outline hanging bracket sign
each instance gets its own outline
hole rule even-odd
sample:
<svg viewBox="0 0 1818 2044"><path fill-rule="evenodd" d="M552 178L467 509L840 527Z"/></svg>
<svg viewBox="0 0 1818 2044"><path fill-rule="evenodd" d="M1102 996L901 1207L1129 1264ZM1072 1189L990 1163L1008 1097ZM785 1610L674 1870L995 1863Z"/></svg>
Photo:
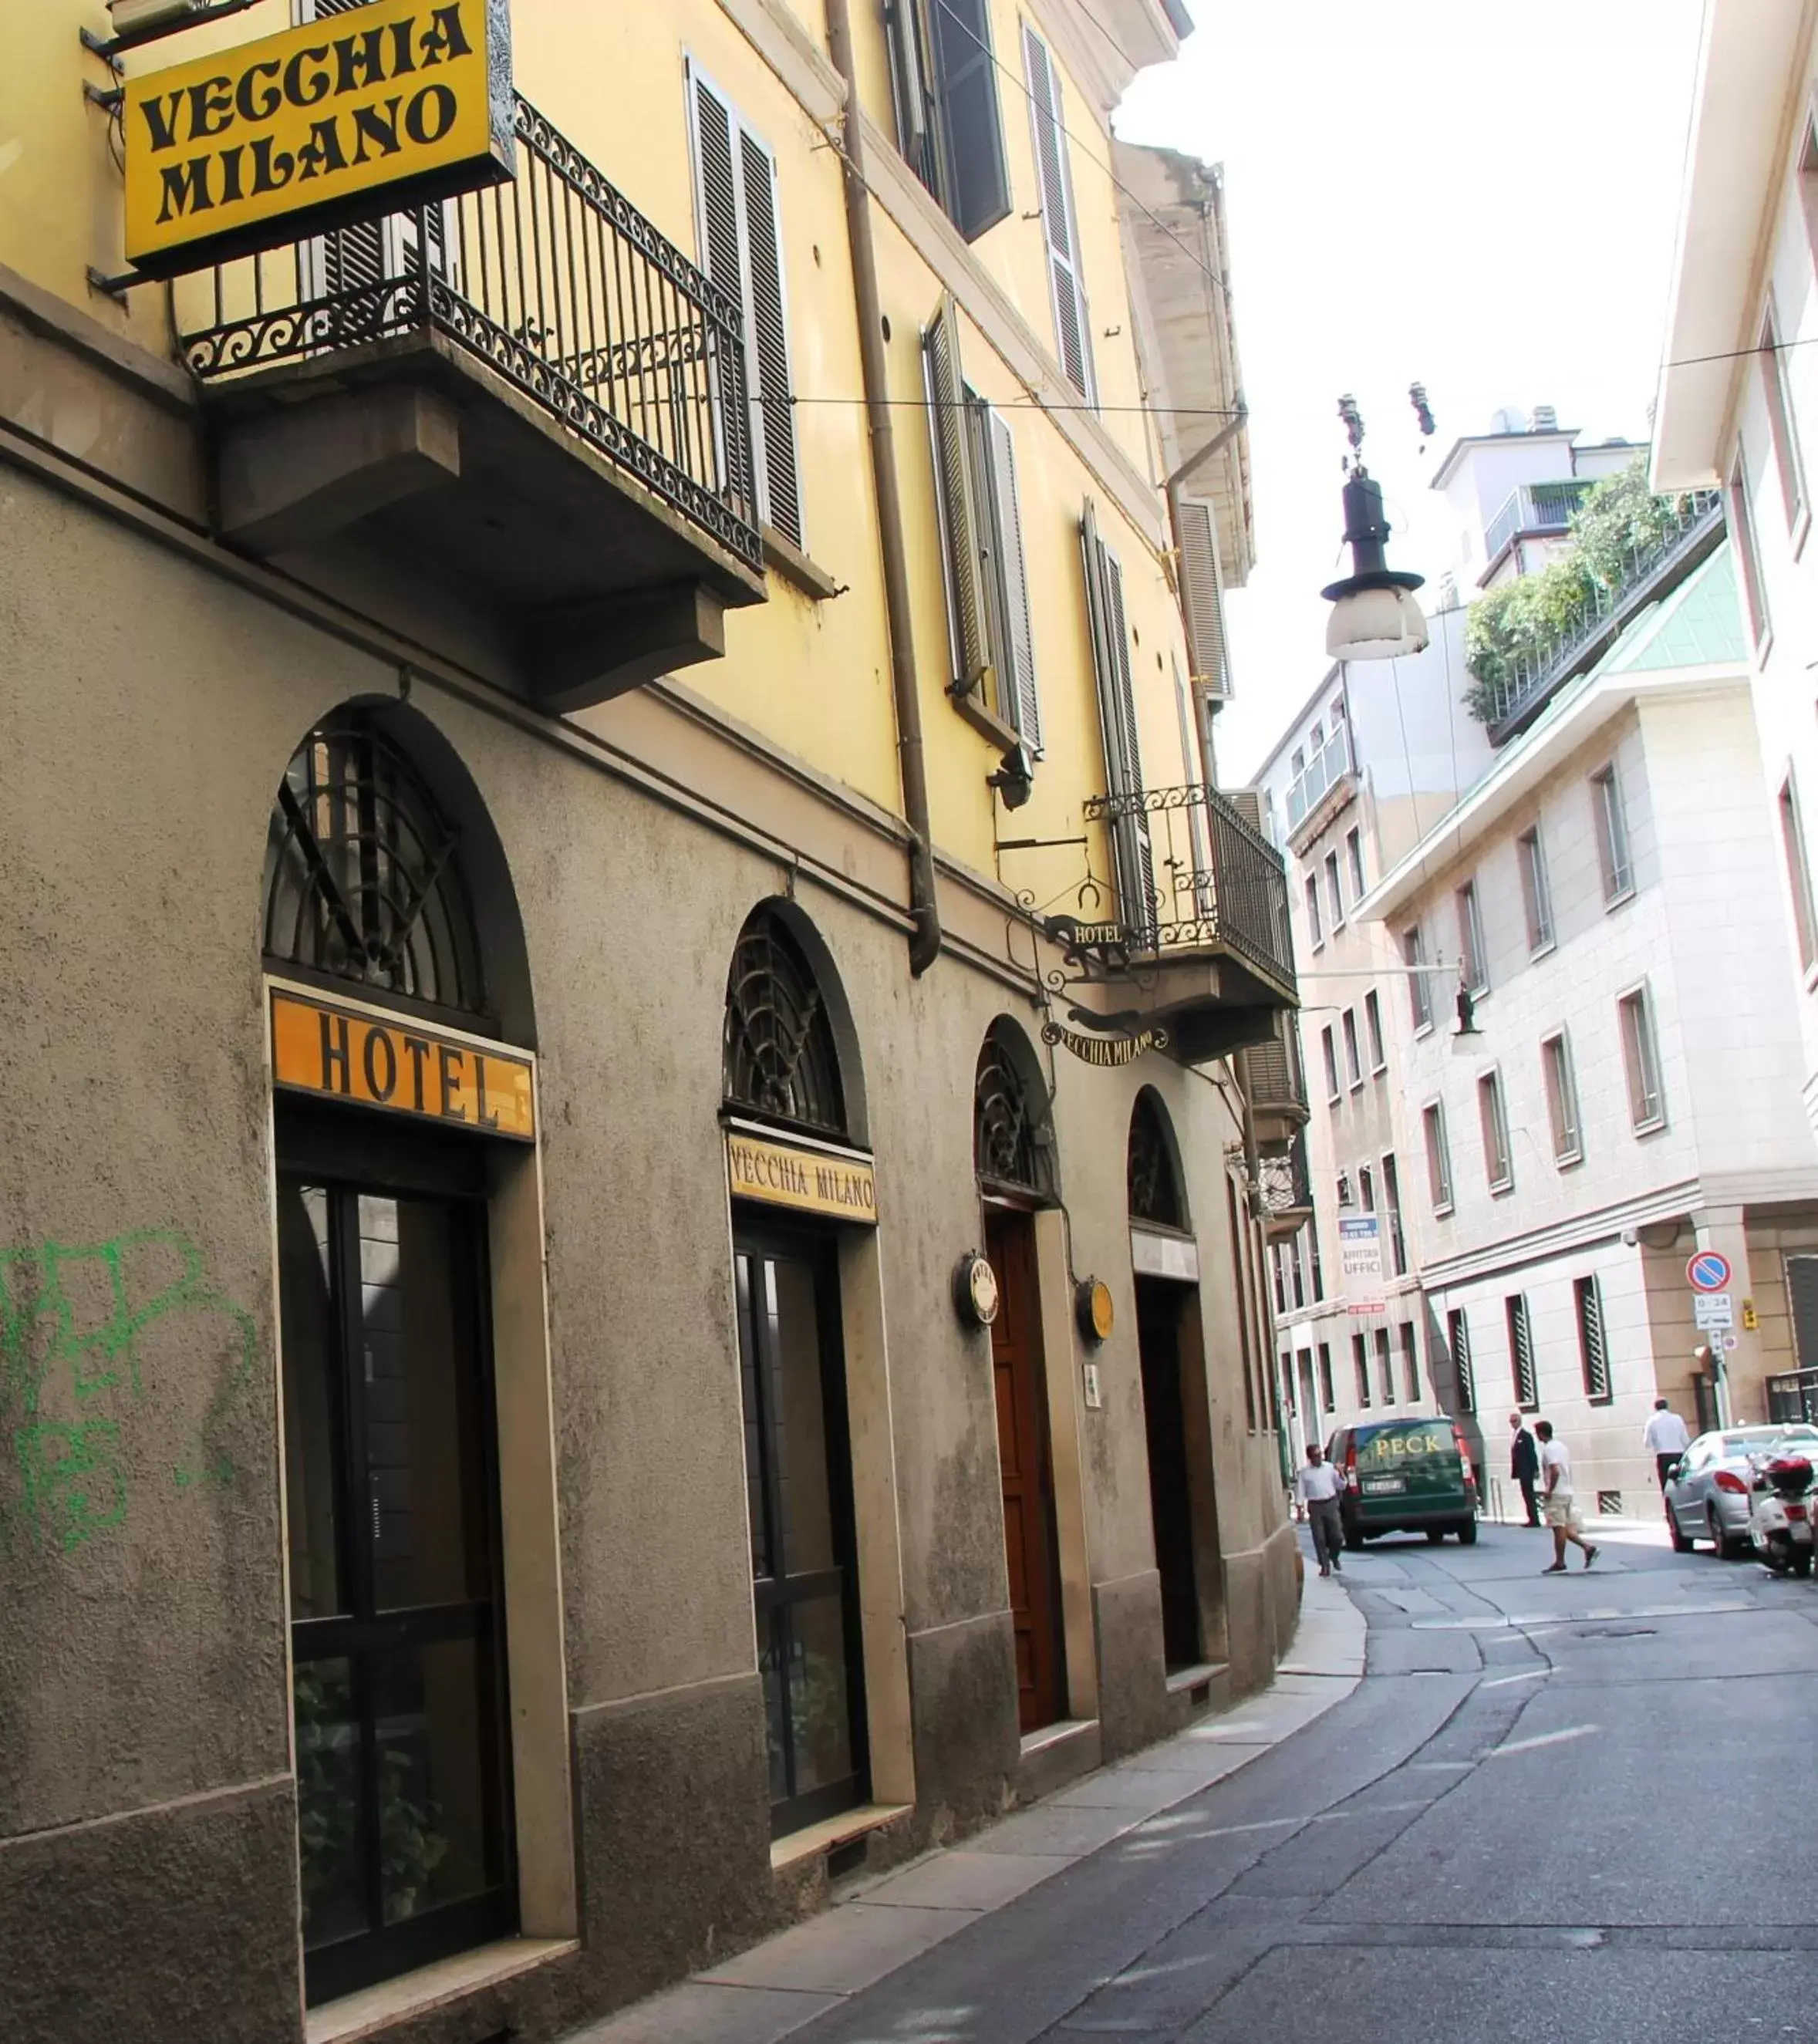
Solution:
<svg viewBox="0 0 1818 2044"><path fill-rule="evenodd" d="M1154 1028L1129 1036L1103 1036L1084 1035L1051 1022L1044 1024L1041 1033L1045 1043L1062 1045L1085 1063L1102 1069L1124 1066L1149 1051L1166 1049L1170 1039L1166 1028Z"/></svg>
<svg viewBox="0 0 1818 2044"><path fill-rule="evenodd" d="M526 1142L536 1139L533 1069L528 1057L502 1047L483 1044L399 1016L385 1016L274 987L271 993L271 1040L273 1080L279 1089Z"/></svg>
<svg viewBox="0 0 1818 2044"><path fill-rule="evenodd" d="M509 179L513 175L513 111L507 0L371 0L357 10L127 80L123 107L126 258L137 276L160 279Z"/></svg>

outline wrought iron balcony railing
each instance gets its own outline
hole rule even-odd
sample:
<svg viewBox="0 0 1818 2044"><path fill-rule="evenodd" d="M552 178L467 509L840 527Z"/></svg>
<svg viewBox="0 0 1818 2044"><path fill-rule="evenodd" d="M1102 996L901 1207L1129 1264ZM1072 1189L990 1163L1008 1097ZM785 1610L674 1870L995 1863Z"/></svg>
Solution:
<svg viewBox="0 0 1818 2044"><path fill-rule="evenodd" d="M1342 724L1332 732L1290 785L1286 799L1288 828L1294 832L1343 775L1351 770L1352 765L1347 728Z"/></svg>
<svg viewBox="0 0 1818 2044"><path fill-rule="evenodd" d="M1259 1185L1266 1228L1272 1240L1292 1237L1313 1215L1313 1201L1304 1139L1297 1137L1286 1154L1259 1159Z"/></svg>
<svg viewBox="0 0 1818 2044"><path fill-rule="evenodd" d="M1473 692L1474 712L1488 725L1493 743L1501 745L1524 727L1564 682L1593 664L1633 617L1681 578L1716 545L1722 532L1724 517L1723 492L1713 490L1690 493L1682 501L1670 528L1646 544L1625 551L1618 578L1609 584L1598 583L1582 613L1540 647L1513 661L1510 673L1492 683L1479 683Z"/></svg>
<svg viewBox="0 0 1818 2044"><path fill-rule="evenodd" d="M1196 784L1088 798L1084 817L1112 825L1123 939L1132 952L1155 954L1223 947L1292 1001L1295 986L1286 870L1281 854L1215 788Z"/></svg>
<svg viewBox="0 0 1818 2044"><path fill-rule="evenodd" d="M341 229L298 244L233 261L179 283L179 320L186 363L205 384L432 333L467 351L748 567L761 571L763 559L755 500L741 309L648 221L528 101L515 99L515 177L481 191Z"/></svg>
<svg viewBox="0 0 1818 2044"><path fill-rule="evenodd" d="M1594 484L1594 478L1586 478L1517 487L1485 531L1485 557L1493 563L1519 533L1564 533L1569 529L1572 517Z"/></svg>

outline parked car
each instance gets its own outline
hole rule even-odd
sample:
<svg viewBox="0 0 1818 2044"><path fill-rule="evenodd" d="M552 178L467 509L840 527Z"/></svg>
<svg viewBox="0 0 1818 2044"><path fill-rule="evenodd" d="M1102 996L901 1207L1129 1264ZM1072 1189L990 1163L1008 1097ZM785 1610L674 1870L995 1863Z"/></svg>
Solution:
<svg viewBox="0 0 1818 2044"><path fill-rule="evenodd" d="M1664 1490L1666 1516L1674 1546L1680 1552L1690 1551L1697 1539L1708 1539L1720 1555L1731 1558L1749 1552L1752 1483L1750 1458L1792 1450L1818 1456L1818 1427L1781 1424L1741 1427L1700 1435L1691 1443L1669 1476Z"/></svg>
<svg viewBox="0 0 1818 2044"><path fill-rule="evenodd" d="M1466 1546L1476 1541L1478 1493L1466 1442L1452 1420L1443 1416L1358 1424L1335 1431L1326 1453L1346 1482L1339 1504L1347 1547L1355 1550L1368 1539L1393 1531L1422 1531L1435 1543L1452 1531Z"/></svg>

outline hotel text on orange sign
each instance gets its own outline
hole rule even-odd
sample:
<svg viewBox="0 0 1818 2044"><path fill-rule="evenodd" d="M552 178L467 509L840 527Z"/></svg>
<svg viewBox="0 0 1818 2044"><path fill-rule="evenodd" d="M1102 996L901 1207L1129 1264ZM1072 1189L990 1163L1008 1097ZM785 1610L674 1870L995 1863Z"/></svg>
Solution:
<svg viewBox="0 0 1818 2044"><path fill-rule="evenodd" d="M273 1076L282 1088L527 1141L536 1137L531 1063L509 1051L479 1047L414 1024L380 1020L275 989L271 995Z"/></svg>

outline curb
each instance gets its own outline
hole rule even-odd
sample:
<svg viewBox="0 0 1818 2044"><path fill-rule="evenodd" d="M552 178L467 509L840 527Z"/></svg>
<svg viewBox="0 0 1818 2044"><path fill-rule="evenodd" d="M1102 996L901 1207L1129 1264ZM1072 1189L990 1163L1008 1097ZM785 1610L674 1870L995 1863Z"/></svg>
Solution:
<svg viewBox="0 0 1818 2044"><path fill-rule="evenodd" d="M823 1912L655 1996L570 2036L566 2044L774 2044L938 1945L1258 1759L1351 1695L1363 1676L1366 1624L1339 1585L1308 1573L1293 1642L1269 1685L1224 1716L1205 1718L1174 1736L1080 1780L954 1846L936 1850L847 1894Z"/></svg>

